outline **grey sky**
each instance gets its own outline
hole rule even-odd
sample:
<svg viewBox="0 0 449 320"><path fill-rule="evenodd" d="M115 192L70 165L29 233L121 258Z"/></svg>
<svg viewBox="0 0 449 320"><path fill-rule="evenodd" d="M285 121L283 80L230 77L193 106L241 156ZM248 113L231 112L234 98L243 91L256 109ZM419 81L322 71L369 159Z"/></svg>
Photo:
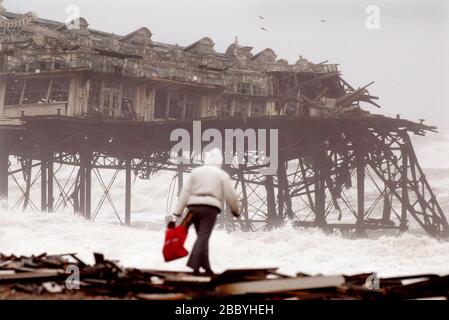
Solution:
<svg viewBox="0 0 449 320"><path fill-rule="evenodd" d="M126 34L142 26L148 26L156 41L188 45L204 36L209 36L215 41L217 51L224 51L237 35L241 44L254 47L253 54L267 47L272 48L280 58L284 58L294 63L300 54L314 62L329 61L339 64L344 78L355 87L362 86L372 81L377 81L370 89L372 94L380 97L382 111L370 106L369 111L391 115L399 114L413 120L424 118L430 123L449 130L449 0L341 0L239 0L98 0L5 0L4 5L8 10L21 12L34 11L41 17L62 21L66 20L65 8L71 4L79 5L82 16L88 20L90 27L119 34ZM365 28L366 8L370 4L380 6L380 30L369 30ZM260 31L262 24L269 32ZM258 20L258 15L264 16L266 20Z"/></svg>

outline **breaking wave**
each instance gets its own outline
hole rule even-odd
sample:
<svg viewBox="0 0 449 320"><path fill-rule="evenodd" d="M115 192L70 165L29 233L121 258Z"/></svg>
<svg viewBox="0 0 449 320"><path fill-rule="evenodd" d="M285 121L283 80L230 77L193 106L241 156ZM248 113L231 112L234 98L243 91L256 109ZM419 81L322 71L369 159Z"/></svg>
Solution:
<svg viewBox="0 0 449 320"><path fill-rule="evenodd" d="M449 274L449 242L430 238L417 228L400 235L373 234L369 239L351 239L337 234L325 234L318 230L304 229L295 229L289 226L269 232L247 233L238 232L230 233L220 230L215 231L211 241L211 261L217 271L232 268L280 267L280 271L291 274L298 272L313 274L351 274L363 272L377 272L382 276L391 276L418 273L428 273ZM100 210L95 222L87 221L64 210L51 214L24 212L18 211L0 212L0 252L29 255L45 252L52 254L70 252L76 252L88 262L92 262L92 252L103 252L108 258L120 260L123 266L158 269L185 270L186 258L169 264L164 263L161 252L167 196L172 175L168 173L158 173L149 181L136 179L133 183L133 228L120 226L111 208L107 204ZM426 137L413 137L416 151L428 179L439 199L444 211L449 213L449 132L440 134L431 134ZM110 195L119 204L123 204L124 184L121 178ZM96 203L95 194L100 192L100 184L93 184L94 203ZM186 246L190 249L195 237L193 229ZM11 189L12 196L17 196L17 191ZM118 205L118 210L123 212L123 208Z"/></svg>

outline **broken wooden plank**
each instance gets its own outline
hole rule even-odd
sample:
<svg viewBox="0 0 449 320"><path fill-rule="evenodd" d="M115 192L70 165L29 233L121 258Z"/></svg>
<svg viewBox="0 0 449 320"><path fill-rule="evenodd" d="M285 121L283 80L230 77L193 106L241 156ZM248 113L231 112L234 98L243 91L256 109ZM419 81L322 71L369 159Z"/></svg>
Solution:
<svg viewBox="0 0 449 320"><path fill-rule="evenodd" d="M200 276L186 275L183 274L179 275L174 275L168 276L164 279L164 283L173 283L177 282L179 283L183 282L194 283L207 283L211 281L211 277L207 276Z"/></svg>
<svg viewBox="0 0 449 320"><path fill-rule="evenodd" d="M0 276L4 275L8 275L15 274L15 270L0 270Z"/></svg>
<svg viewBox="0 0 449 320"><path fill-rule="evenodd" d="M162 301L179 301L188 299L188 296L182 293L169 293L165 294L140 294L136 295L137 299L145 300Z"/></svg>
<svg viewBox="0 0 449 320"><path fill-rule="evenodd" d="M211 285L216 285L229 283L234 282L240 282L251 281L262 280L266 279L268 275L276 273L277 268L256 268L254 269L233 269L225 270L224 272L213 277L211 281Z"/></svg>
<svg viewBox="0 0 449 320"><path fill-rule="evenodd" d="M25 272L21 273L9 274L0 275L0 284L19 282L38 282L55 281L64 279L69 275L63 274L57 271L47 271L45 272Z"/></svg>
<svg viewBox="0 0 449 320"><path fill-rule="evenodd" d="M13 263L13 260L4 260L6 261L1 261L0 264L0 268L3 268L5 266L10 265L8 264Z"/></svg>
<svg viewBox="0 0 449 320"><path fill-rule="evenodd" d="M220 294L225 295L240 295L254 293L276 293L292 291L309 289L326 288L337 287L345 284L345 278L342 276L319 276L315 277L306 277L255 281L251 281L227 284L221 285L216 287L215 291Z"/></svg>

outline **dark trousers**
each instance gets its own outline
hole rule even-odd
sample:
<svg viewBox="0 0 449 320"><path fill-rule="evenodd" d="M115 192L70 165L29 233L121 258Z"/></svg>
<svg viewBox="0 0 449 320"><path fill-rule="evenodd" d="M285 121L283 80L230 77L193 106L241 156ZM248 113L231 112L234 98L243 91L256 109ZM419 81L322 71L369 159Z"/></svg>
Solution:
<svg viewBox="0 0 449 320"><path fill-rule="evenodd" d="M191 269L199 271L200 267L204 268L206 270L211 270L209 259L209 240L220 210L217 208L210 206L194 205L196 206L189 206L189 209L192 214L192 223L193 223L197 234L197 238L187 264Z"/></svg>

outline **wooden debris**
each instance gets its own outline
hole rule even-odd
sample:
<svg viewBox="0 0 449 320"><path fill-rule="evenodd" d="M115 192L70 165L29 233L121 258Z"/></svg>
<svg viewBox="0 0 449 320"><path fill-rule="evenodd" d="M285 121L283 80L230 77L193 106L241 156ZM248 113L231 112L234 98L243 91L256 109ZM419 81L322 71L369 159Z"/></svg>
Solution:
<svg viewBox="0 0 449 320"><path fill-rule="evenodd" d="M176 301L185 300L189 297L182 293L168 293L166 294L139 294L138 293L137 298L143 300L157 300L172 301Z"/></svg>
<svg viewBox="0 0 449 320"><path fill-rule="evenodd" d="M303 277L272 280L250 281L227 284L218 286L216 290L219 294L226 295L240 295L254 293L277 293L301 290L323 288L333 288L341 286L345 283L345 278L342 276L319 276L317 277Z"/></svg>
<svg viewBox="0 0 449 320"><path fill-rule="evenodd" d="M49 299L118 299L169 300L224 299L235 297L250 299L326 300L331 299L394 300L413 299L446 299L449 295L449 276L442 277L437 275L428 274L378 279L376 288L371 289L366 285L372 274L362 274L347 276L340 275L328 276L319 275L315 276L299 273L294 277L278 273L276 268L229 270L212 277L197 277L188 272L141 269L123 269L118 263L108 260L101 254L95 254L95 265L89 265L77 258L75 254L56 255L50 256L45 254L29 257L5 256L0 254L0 298ZM79 269L79 278L76 282L76 289L66 284L68 277L74 275L64 272L68 266L74 266Z"/></svg>
<svg viewBox="0 0 449 320"><path fill-rule="evenodd" d="M26 272L0 275L0 284L16 282L20 281L33 282L42 282L50 280L55 280L68 277L64 275L61 275L61 273L53 271L51 272L45 271L47 272Z"/></svg>

